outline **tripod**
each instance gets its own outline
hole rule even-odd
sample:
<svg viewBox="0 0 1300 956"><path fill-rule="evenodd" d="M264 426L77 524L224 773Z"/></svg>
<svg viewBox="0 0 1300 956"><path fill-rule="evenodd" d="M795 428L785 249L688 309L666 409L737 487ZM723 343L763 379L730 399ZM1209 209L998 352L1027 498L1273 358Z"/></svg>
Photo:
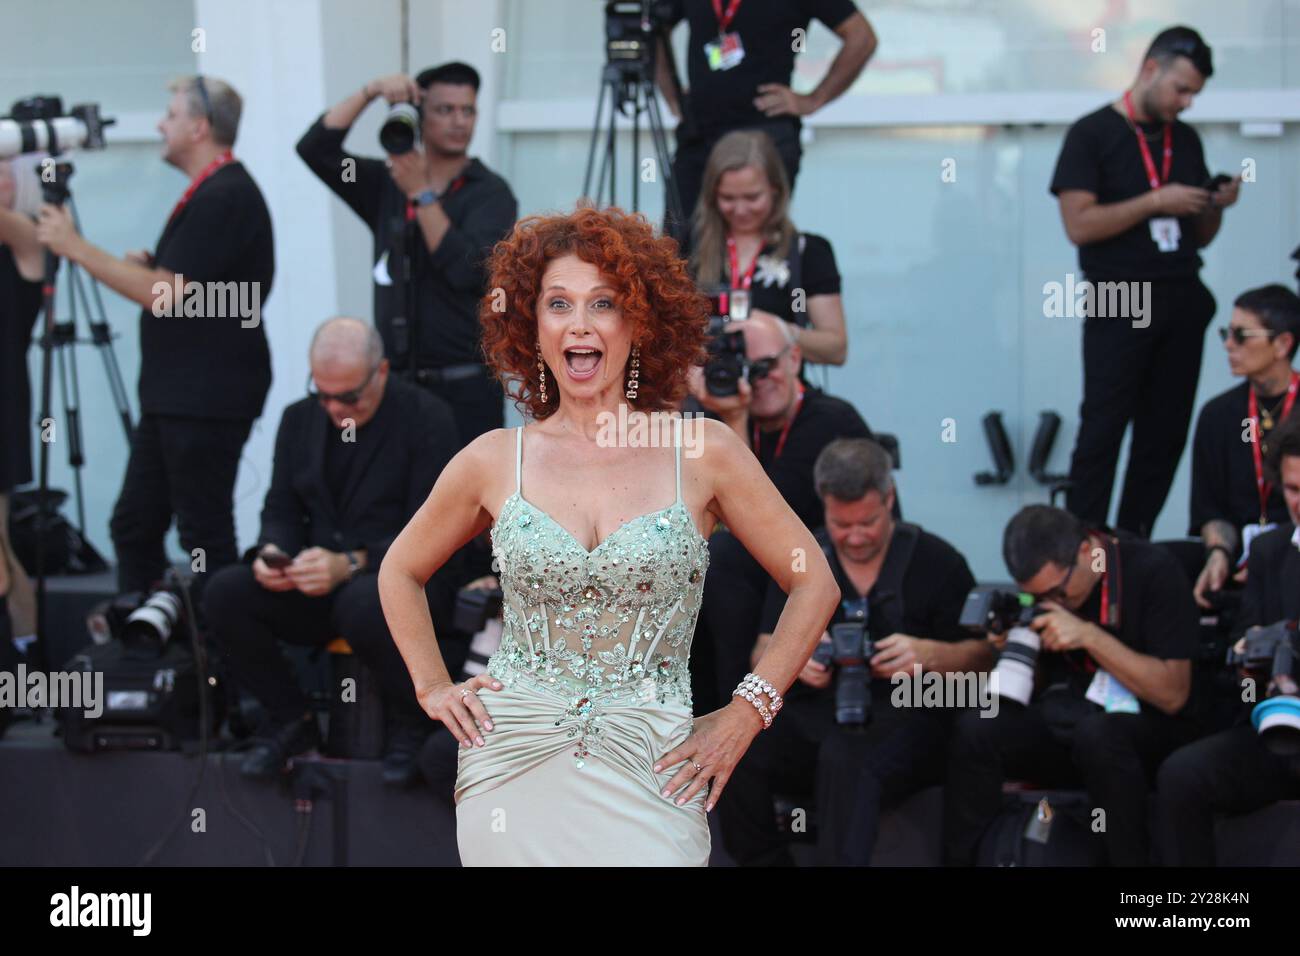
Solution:
<svg viewBox="0 0 1300 956"><path fill-rule="evenodd" d="M672 172L665 130L654 88L656 53L655 39L662 38L666 49L671 50L661 32L647 31L648 42L641 45L644 54L635 59L622 60L612 59L603 68L600 93L598 98L581 195L590 197L600 204L608 191L608 205L616 205L616 114L621 113L632 120L631 180L632 212L639 211L641 115L646 114L657 166L664 182L666 219L673 223L681 223L681 203ZM605 144L598 173L595 178L597 192L592 194L593 172L597 146L603 137Z"/></svg>
<svg viewBox="0 0 1300 956"><path fill-rule="evenodd" d="M69 462L73 470L79 532L84 536L86 525L82 473L85 461L80 414L80 384L75 354L78 301L83 307L91 333L90 342L97 346L104 362L110 389L129 446L133 430L127 394L111 343L112 338L98 284L92 277L89 281L96 313L75 263L68 262L67 279L69 318L65 323L55 319L56 287L60 258L46 250L40 343L42 352L41 395L37 423L41 429L35 563L37 619L35 659L42 668L49 670L46 636L45 518L49 484L50 443L58 438L50 415L56 354ZM54 174L41 182L44 200L54 206L68 205L78 232L81 226L68 184L74 169L68 160L56 160L47 167Z"/></svg>

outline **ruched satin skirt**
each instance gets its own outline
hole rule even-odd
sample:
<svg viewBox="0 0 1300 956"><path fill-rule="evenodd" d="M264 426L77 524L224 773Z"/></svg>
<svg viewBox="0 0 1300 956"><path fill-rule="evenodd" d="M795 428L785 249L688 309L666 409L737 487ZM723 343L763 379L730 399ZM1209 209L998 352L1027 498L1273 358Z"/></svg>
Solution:
<svg viewBox="0 0 1300 956"><path fill-rule="evenodd" d="M685 762L654 774L653 763L689 736L693 719L689 708L680 702L601 703L603 733L599 751L591 747L582 767L576 766L577 737L567 736L572 723L555 724L566 707L560 696L516 683L497 691L478 691L495 727L483 735L485 747L459 748L455 793L458 849L464 866L707 866L710 853L710 834L706 812L707 786L681 807L659 793Z"/></svg>

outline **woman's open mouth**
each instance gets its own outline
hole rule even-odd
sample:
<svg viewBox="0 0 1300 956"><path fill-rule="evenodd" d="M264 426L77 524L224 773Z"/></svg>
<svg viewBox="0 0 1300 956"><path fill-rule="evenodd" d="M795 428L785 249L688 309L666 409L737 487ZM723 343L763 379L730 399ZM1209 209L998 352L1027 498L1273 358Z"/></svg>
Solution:
<svg viewBox="0 0 1300 956"><path fill-rule="evenodd" d="M567 371L571 379L578 381L588 380L596 375L604 354L598 350L587 348L571 348L565 350L564 354Z"/></svg>

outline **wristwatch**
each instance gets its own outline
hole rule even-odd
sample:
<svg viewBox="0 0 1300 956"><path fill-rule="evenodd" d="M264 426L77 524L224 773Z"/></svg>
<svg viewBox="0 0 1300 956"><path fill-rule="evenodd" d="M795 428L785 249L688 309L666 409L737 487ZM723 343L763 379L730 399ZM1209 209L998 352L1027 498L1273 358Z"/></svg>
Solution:
<svg viewBox="0 0 1300 956"><path fill-rule="evenodd" d="M353 577L360 569L360 565L353 551L349 550L344 552L349 564L348 574L349 578Z"/></svg>
<svg viewBox="0 0 1300 956"><path fill-rule="evenodd" d="M419 207L427 206L432 204L440 198L438 194L431 189L425 189L412 198L413 203Z"/></svg>

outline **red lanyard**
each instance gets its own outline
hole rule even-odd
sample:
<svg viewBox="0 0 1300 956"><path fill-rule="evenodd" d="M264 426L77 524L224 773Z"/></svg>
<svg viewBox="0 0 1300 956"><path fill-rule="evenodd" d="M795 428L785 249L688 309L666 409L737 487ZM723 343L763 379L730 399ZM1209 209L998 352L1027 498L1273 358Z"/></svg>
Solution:
<svg viewBox="0 0 1300 956"><path fill-rule="evenodd" d="M234 161L232 150L226 150L219 155L195 177L185 191L169 216L169 220L174 219L185 206L202 183L224 165Z"/></svg>
<svg viewBox="0 0 1300 956"><path fill-rule="evenodd" d="M1172 159L1172 125L1167 123L1164 125L1163 140L1163 151L1161 177L1157 177L1154 161L1145 137L1136 124L1132 102L1131 91L1125 90L1124 101L1127 114L1137 137L1148 179L1152 189L1159 189L1163 183L1169 181Z"/></svg>
<svg viewBox="0 0 1300 956"><path fill-rule="evenodd" d="M1267 524L1267 502L1272 490L1272 484L1264 478L1262 463L1261 438L1259 431L1258 404L1254 387L1249 390L1248 415L1253 424L1254 439L1251 445L1256 482L1260 503L1260 525ZM1285 420L1294 406L1300 381L1300 374L1293 371L1278 424Z"/></svg>
<svg viewBox="0 0 1300 956"><path fill-rule="evenodd" d="M749 289L752 283L752 278L755 271L757 260L762 247L755 255L743 276L738 282L737 276L739 271L738 252L735 239L728 235L727 241L730 271L731 288Z"/></svg>
<svg viewBox="0 0 1300 956"><path fill-rule="evenodd" d="M793 422L800 410L804 394L804 386L802 382L797 382L798 392L792 413L781 431L773 457L773 461L779 458ZM753 427L753 447L755 455L758 456L759 444L759 430L756 422Z"/></svg>
<svg viewBox="0 0 1300 956"><path fill-rule="evenodd" d="M724 14L722 9L721 0L713 0L713 6L715 14L719 24L719 35L724 34L735 15L740 5L741 0L732 0Z"/></svg>
<svg viewBox="0 0 1300 956"><path fill-rule="evenodd" d="M466 182L466 176L463 174L456 177L450 184L442 196L449 196L456 192ZM409 222L416 220L417 207L414 201L408 199L406 210L406 221Z"/></svg>

